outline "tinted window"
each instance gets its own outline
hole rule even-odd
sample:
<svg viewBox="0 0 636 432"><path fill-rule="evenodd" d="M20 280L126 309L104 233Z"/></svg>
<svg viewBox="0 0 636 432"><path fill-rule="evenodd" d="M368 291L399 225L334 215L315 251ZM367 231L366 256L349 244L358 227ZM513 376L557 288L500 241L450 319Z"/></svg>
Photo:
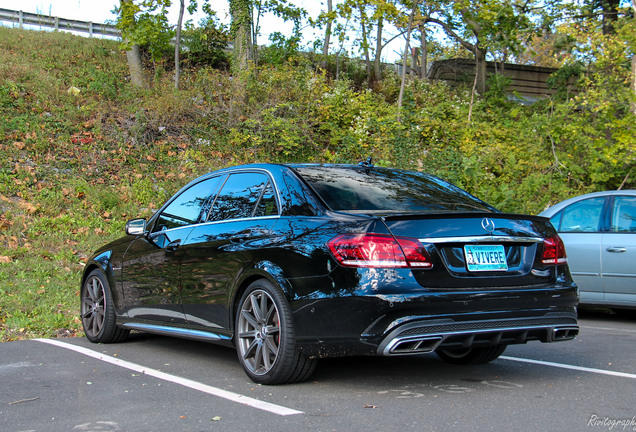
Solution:
<svg viewBox="0 0 636 432"><path fill-rule="evenodd" d="M312 167L296 167L297 172L310 184L332 210L362 210L440 212L453 211L484 211L495 212L494 208L453 185L432 175L406 171L377 168L368 169L352 167L310 166Z"/></svg>
<svg viewBox="0 0 636 432"><path fill-rule="evenodd" d="M584 200L573 204L564 209L562 214L560 227L558 230L561 232L595 232L599 231L600 220L602 211L605 201L605 197L597 197Z"/></svg>
<svg viewBox="0 0 636 432"><path fill-rule="evenodd" d="M168 229L180 227L195 223L204 218L208 211L211 203L210 197L217 189L220 181L220 177L214 177L195 184L183 192L176 198L163 210L158 219L157 224L157 229Z"/></svg>
<svg viewBox="0 0 636 432"><path fill-rule="evenodd" d="M616 196L614 199L614 204L611 221L611 232L629 232L636 233L636 197Z"/></svg>
<svg viewBox="0 0 636 432"><path fill-rule="evenodd" d="M215 221L251 217L257 213L258 216L277 214L277 209L274 194L267 175L260 173L237 173L231 175L223 186L214 204L209 220Z"/></svg>

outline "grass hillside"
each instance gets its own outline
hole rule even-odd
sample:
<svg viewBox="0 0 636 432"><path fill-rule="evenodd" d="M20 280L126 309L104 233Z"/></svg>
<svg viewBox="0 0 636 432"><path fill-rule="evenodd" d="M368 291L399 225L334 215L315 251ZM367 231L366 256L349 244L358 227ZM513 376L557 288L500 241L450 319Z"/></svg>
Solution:
<svg viewBox="0 0 636 432"><path fill-rule="evenodd" d="M63 33L25 31L0 27L0 341L43 336L80 335L79 304L79 280L86 257L99 246L122 235L126 219L147 216L185 183L200 174L223 166L260 161L356 162L372 155L380 164L428 171L451 181L508 212L538 212L549 204L582 192L634 186L629 174L634 162L635 118L619 114L604 100L588 110L583 103L594 104L593 98L559 102L555 99L528 108L508 101L501 91L506 83L494 81L488 94L477 97L469 122L470 90L448 88L444 83L412 81L407 87L405 105L397 122L398 77L388 74L382 84L367 90L358 77L364 69L349 65L344 78L337 81L319 71L308 57L264 62L255 78L245 83L234 79L226 72L204 67L185 69L180 91L174 91L168 60L149 65L150 90L136 90L128 83L126 59L114 41L88 39Z"/></svg>
<svg viewBox="0 0 636 432"><path fill-rule="evenodd" d="M200 173L228 163L216 152L193 149L189 137L180 136L180 128L173 123L167 105L162 119L148 119L147 110L138 107L148 102L152 109L161 109L151 103L156 94L135 94L126 81L127 66L116 42L83 38L62 33L31 32L0 28L0 341L39 336L75 335L80 331L79 310L79 281L84 261L97 246L122 235L125 219L147 215L182 185ZM165 134L152 121L165 121Z"/></svg>

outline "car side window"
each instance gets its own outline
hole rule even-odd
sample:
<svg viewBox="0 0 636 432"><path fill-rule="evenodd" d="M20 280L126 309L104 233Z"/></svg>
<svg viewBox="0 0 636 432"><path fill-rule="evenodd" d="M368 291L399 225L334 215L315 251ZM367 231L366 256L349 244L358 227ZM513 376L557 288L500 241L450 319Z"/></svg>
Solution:
<svg viewBox="0 0 636 432"><path fill-rule="evenodd" d="M573 204L565 208L562 214L560 226L558 229L559 232L598 232L600 229L601 215L605 201L605 197L598 197L584 200Z"/></svg>
<svg viewBox="0 0 636 432"><path fill-rule="evenodd" d="M208 220L215 221L244 218L256 216L266 216L278 213L274 191L267 175L262 173L253 173L245 172L230 175L218 195L215 201Z"/></svg>
<svg viewBox="0 0 636 432"><path fill-rule="evenodd" d="M614 199L614 204L611 219L611 232L632 233L636 233L636 197L620 196L616 196Z"/></svg>
<svg viewBox="0 0 636 432"><path fill-rule="evenodd" d="M211 203L210 197L217 189L219 185L221 177L217 176L209 179L204 180L192 186L183 192L170 203L160 214L157 221L155 230L178 228L196 223L203 218L208 213Z"/></svg>

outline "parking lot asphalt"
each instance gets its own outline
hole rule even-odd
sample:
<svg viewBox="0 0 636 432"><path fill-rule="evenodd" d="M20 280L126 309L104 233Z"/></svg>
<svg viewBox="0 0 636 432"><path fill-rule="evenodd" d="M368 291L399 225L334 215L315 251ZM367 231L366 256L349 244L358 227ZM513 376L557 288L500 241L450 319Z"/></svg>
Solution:
<svg viewBox="0 0 636 432"><path fill-rule="evenodd" d="M19 341L0 343L0 430L7 432L30 431L418 431L474 430L485 431L607 431L636 430L636 319L626 319L607 314L587 313L580 318L581 332L575 341L550 344L532 343L509 347L501 358L489 364L469 366L457 366L444 363L433 354L401 358L361 357L323 360L311 380L304 383L279 386L256 385L244 374L233 350L208 344L145 334L134 334L123 344L95 345L82 338Z"/></svg>

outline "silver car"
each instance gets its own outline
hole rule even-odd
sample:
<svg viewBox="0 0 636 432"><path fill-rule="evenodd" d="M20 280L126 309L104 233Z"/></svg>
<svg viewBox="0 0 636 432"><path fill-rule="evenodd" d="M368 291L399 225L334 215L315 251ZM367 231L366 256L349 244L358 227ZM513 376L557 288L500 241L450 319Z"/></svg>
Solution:
<svg viewBox="0 0 636 432"><path fill-rule="evenodd" d="M571 273L580 289L580 304L603 306L619 309L636 309L636 190L621 190L591 193L566 200L547 209L539 214L550 219L564 241Z"/></svg>

